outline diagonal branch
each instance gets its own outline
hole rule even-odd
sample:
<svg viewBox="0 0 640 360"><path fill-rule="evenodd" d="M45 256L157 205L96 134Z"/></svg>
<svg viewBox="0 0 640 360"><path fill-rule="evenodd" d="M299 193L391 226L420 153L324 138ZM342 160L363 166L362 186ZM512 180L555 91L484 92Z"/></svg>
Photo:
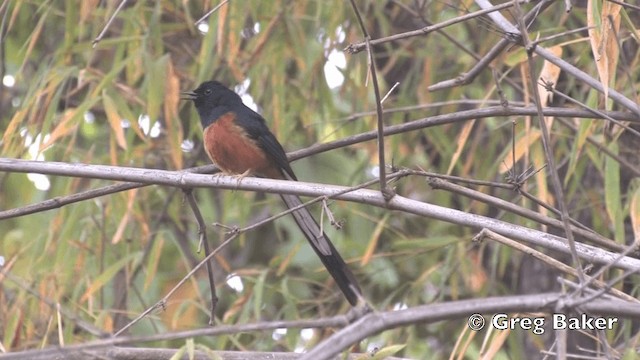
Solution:
<svg viewBox="0 0 640 360"><path fill-rule="evenodd" d="M556 169L556 164L550 138L549 130L542 111L542 104L537 83L536 81L530 81L531 89L535 102L537 113L538 125L542 134L542 143L546 160L548 166L555 197L560 211L560 218L563 224L564 230L568 243L573 263L576 269L580 283L584 283L585 279L584 270L582 266L580 258L575 247L576 243L574 238L563 187ZM535 79L537 75L534 61L533 60L531 42L519 4L515 4L516 16L518 24L527 53L529 74L531 79Z"/></svg>
<svg viewBox="0 0 640 360"><path fill-rule="evenodd" d="M556 303L562 303L563 295L554 293L548 294L511 296L446 302L441 304L427 305L391 312L369 314L332 335L302 357L303 360L331 359L355 343L386 330L419 322L434 322L454 318L468 318L470 314L479 314L521 312L541 312L551 313L556 312ZM634 304L622 301L610 300L596 300L583 305L584 310L594 314L615 315L608 310L614 303L619 315L625 314L640 320L640 304Z"/></svg>
<svg viewBox="0 0 640 360"><path fill-rule="evenodd" d="M200 211L191 187L184 190L184 192L198 225L198 232L200 239L200 243L204 245L205 258L209 258L211 251L207 237L206 226L204 219ZM219 299L217 297L213 271L213 257L211 260L206 262L206 266L211 296L210 318L209 323L210 326L214 325L215 311Z"/></svg>

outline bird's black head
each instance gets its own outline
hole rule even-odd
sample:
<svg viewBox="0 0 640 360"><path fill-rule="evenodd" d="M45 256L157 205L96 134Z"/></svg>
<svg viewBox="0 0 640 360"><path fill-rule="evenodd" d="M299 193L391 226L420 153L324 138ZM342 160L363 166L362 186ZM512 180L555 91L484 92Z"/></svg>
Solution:
<svg viewBox="0 0 640 360"><path fill-rule="evenodd" d="M203 128L205 128L221 116L226 113L232 110L233 106L242 105L242 100L236 93L220 83L216 81L208 81L203 83L196 89L190 92L182 92L182 100L192 100L198 112Z"/></svg>

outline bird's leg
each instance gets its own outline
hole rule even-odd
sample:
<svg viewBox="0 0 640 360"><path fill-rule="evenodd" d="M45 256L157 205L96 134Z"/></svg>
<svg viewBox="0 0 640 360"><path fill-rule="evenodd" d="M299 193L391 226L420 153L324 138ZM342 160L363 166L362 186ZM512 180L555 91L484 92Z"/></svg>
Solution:
<svg viewBox="0 0 640 360"><path fill-rule="evenodd" d="M220 170L220 171L215 173L211 175L212 179L212 181L217 182L218 182L220 177L222 176L226 176L231 175L225 171L221 169Z"/></svg>
<svg viewBox="0 0 640 360"><path fill-rule="evenodd" d="M237 179L237 183L236 187L238 187L243 179L247 176L248 176L252 173L251 169L247 169L244 173L240 174L236 174L232 176Z"/></svg>

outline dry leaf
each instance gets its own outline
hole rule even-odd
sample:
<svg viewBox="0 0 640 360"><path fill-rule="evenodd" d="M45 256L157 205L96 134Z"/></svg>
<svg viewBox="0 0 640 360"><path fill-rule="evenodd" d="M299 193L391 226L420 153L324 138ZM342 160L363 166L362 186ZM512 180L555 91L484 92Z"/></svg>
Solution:
<svg viewBox="0 0 640 360"><path fill-rule="evenodd" d="M587 25L591 28L588 30L592 50L596 63L597 70L602 84L604 88L605 104L605 109L607 102L609 84L615 74L615 70L619 56L619 51L615 35L619 32L620 24L620 12L622 6L606 1L595 0L589 0L587 6ZM594 6L594 1L597 1L601 6L601 14L596 13L597 9Z"/></svg>
<svg viewBox="0 0 640 360"><path fill-rule="evenodd" d="M103 103L107 118L116 140L117 144L123 149L127 150L127 144L125 139L124 130L122 126L122 118L119 113L117 107L111 98L103 90Z"/></svg>
<svg viewBox="0 0 640 360"><path fill-rule="evenodd" d="M176 169L182 169L183 166L181 145L183 140L183 132L182 125L180 121L178 113L180 85L179 78L175 71L170 57L167 63L167 73L165 83L164 116L168 133L168 139L170 147L170 154L173 165Z"/></svg>
<svg viewBox="0 0 640 360"><path fill-rule="evenodd" d="M631 221L632 226L632 230L634 234L635 241L640 243L640 186L635 191L632 197L630 204L630 214L629 214Z"/></svg>

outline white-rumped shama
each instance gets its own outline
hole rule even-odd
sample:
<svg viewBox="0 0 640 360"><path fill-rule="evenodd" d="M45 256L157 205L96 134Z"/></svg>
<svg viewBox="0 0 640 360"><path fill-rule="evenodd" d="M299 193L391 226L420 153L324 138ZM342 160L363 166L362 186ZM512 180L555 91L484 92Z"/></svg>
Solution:
<svg viewBox="0 0 640 360"><path fill-rule="evenodd" d="M226 174L251 175L277 179L297 180L282 146L268 128L263 117L243 104L240 96L217 81L209 81L203 83L196 89L191 92L182 92L183 99L193 101L199 115L203 129L203 139L206 152L212 161ZM351 305L356 305L361 292L355 277L331 242L305 206L291 213L312 247ZM289 209L303 204L297 195L283 194L281 196Z"/></svg>

